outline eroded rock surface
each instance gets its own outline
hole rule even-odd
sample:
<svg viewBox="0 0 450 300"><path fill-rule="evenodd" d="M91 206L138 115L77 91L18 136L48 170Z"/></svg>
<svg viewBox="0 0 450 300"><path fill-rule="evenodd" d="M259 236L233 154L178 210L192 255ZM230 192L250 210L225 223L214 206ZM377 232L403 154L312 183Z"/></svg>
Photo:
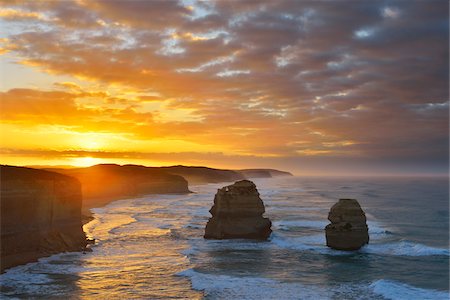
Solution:
<svg viewBox="0 0 450 300"><path fill-rule="evenodd" d="M332 222L325 227L327 246L339 250L356 250L369 243L368 227L366 222L366 218L365 214L357 200L353 199L340 199L337 203L333 205L327 218Z"/></svg>
<svg viewBox="0 0 450 300"><path fill-rule="evenodd" d="M188 182L181 176L170 174L159 168L153 168L137 165L126 165L122 166L114 164L101 164L84 168L62 169L58 168L46 169L49 171L56 172L76 178L80 181L83 195L83 206L84 212L88 214L89 208L102 206L114 200L123 198L134 197L149 194L178 194L189 193Z"/></svg>
<svg viewBox="0 0 450 300"><path fill-rule="evenodd" d="M205 230L204 238L209 239L234 239L241 238L266 240L269 236L271 232L271 220L262 216L265 212L265 208L254 183L247 180L241 180L232 185L219 189L214 199L214 204L210 211L212 215L207 224Z"/></svg>
<svg viewBox="0 0 450 300"><path fill-rule="evenodd" d="M10 267L34 261L41 257L48 256L56 253L68 251L81 251L86 250L86 237L83 231L81 221L81 187L79 181L74 178L52 172L22 167L0 166L1 178L1 257L0 262L1 272Z"/></svg>

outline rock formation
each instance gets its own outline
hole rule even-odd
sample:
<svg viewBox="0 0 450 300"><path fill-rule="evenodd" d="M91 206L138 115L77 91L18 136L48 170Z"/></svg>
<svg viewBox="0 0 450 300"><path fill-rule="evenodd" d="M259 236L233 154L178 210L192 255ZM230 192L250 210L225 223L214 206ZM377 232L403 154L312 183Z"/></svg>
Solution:
<svg viewBox="0 0 450 300"><path fill-rule="evenodd" d="M259 169L247 169L243 170L239 170L238 172L242 174L244 177L249 179L252 178L272 178L272 177L271 173L267 170Z"/></svg>
<svg viewBox="0 0 450 300"><path fill-rule="evenodd" d="M366 223L366 218L365 214L357 200L353 199L340 199L337 203L333 205L327 218L332 222L325 227L327 246L339 250L356 250L369 243L368 227Z"/></svg>
<svg viewBox="0 0 450 300"><path fill-rule="evenodd" d="M206 226L204 238L209 239L234 239L241 238L266 240L269 236L271 232L271 221L267 218L262 218L265 208L254 183L247 180L243 180L237 182L232 185L219 189L214 199L214 204L210 211L212 215Z"/></svg>
<svg viewBox="0 0 450 300"><path fill-rule="evenodd" d="M122 166L114 164L100 164L91 167L67 169L47 169L47 170L67 175L74 177L80 181L82 186L83 202L83 209L84 213L89 214L85 209L101 206L113 201L121 198L132 197L148 194L178 194L189 193L188 182L181 176L170 174L159 168L154 168L137 165L126 165Z"/></svg>
<svg viewBox="0 0 450 300"><path fill-rule="evenodd" d="M273 169L243 169L237 171L247 178L269 178L274 177L289 176L293 176L290 172L281 171Z"/></svg>
<svg viewBox="0 0 450 300"><path fill-rule="evenodd" d="M79 181L73 178L52 172L22 167L0 166L1 182L0 206L1 214L1 260L0 267L2 273L7 268L37 260L38 258L65 251L84 251L86 246L86 238L81 225L81 187Z"/></svg>
<svg viewBox="0 0 450 300"><path fill-rule="evenodd" d="M183 177L191 184L217 183L222 182L230 182L245 179L244 175L238 172L232 170L218 169L211 168L198 166L180 166L161 167L160 169L165 171L171 174L175 174Z"/></svg>

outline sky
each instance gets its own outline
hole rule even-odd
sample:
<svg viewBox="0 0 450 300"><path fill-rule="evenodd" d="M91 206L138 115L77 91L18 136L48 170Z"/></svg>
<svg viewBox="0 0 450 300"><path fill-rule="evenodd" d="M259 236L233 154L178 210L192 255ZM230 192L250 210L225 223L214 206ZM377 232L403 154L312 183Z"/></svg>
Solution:
<svg viewBox="0 0 450 300"><path fill-rule="evenodd" d="M198 1L117 1L76 0L72 1L2 1L0 12L0 163L17 165L66 165L87 166L99 163L134 163L152 166L180 164L230 168L272 167L303 175L381 175L448 174L449 147L449 4L447 0L415 1Z"/></svg>

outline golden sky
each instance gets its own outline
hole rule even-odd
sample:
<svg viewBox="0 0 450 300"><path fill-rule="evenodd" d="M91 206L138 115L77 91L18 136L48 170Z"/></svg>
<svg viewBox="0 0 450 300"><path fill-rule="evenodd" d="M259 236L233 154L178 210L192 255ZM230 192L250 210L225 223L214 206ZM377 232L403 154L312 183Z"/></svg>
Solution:
<svg viewBox="0 0 450 300"><path fill-rule="evenodd" d="M291 1L90 1L5 1L0 8L0 97L1 163L20 165L52 164L85 166L103 162L136 163L147 165L185 164L229 168L254 167L275 167L303 174L335 173L445 173L448 166L448 1L435 1L432 7L421 1L355 2L345 6L338 3Z"/></svg>

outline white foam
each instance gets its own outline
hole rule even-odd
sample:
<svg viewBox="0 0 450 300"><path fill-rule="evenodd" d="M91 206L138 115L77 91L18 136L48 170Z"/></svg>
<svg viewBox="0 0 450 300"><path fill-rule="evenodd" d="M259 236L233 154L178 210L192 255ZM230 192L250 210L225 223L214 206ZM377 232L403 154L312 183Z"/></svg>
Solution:
<svg viewBox="0 0 450 300"><path fill-rule="evenodd" d="M287 229L295 227L318 228L322 229L329 223L324 221L303 220L281 220L279 221L274 221L273 224L275 228L286 229Z"/></svg>
<svg viewBox="0 0 450 300"><path fill-rule="evenodd" d="M254 277L237 277L225 275L206 274L194 271L192 268L178 273L178 275L188 277L191 279L193 289L201 291L204 291L205 295L217 299L307 299L328 299L332 296L330 291L313 286L308 286L298 283L286 283L271 279Z"/></svg>
<svg viewBox="0 0 450 300"><path fill-rule="evenodd" d="M282 220L278 221L273 221L273 225L275 229L286 230L290 230L291 228L300 227L316 229L324 229L330 222L315 220ZM377 240L388 234L392 234L392 232L384 228L378 223L374 221L367 221L369 229L369 234L372 240Z"/></svg>
<svg viewBox="0 0 450 300"><path fill-rule="evenodd" d="M346 255L359 252L359 253L363 253L381 255L404 256L431 256L436 255L449 256L449 249L431 247L426 245L406 241L383 243L370 243L359 250L353 251L340 251L328 248L326 245L325 234L315 235L309 235L292 238L293 237L288 238L278 234L273 233L271 237L271 242L281 248L303 251L301 250L309 250L318 252L323 254L338 255Z"/></svg>
<svg viewBox="0 0 450 300"><path fill-rule="evenodd" d="M318 247L314 245L309 245L299 241L298 239L285 239L278 237L273 237L271 240L274 244L281 248L296 250L317 250Z"/></svg>
<svg viewBox="0 0 450 300"><path fill-rule="evenodd" d="M187 257L191 256L199 252L198 251L196 248L192 247L186 249L181 251L180 253Z"/></svg>
<svg viewBox="0 0 450 300"><path fill-rule="evenodd" d="M430 300L450 299L447 292L418 288L405 284L383 279L376 281L369 285L365 284L345 284L329 286L309 285L298 282L284 282L277 280L259 277L235 276L202 273L189 269L176 274L180 276L189 277L191 281L194 290L204 291L206 297L217 299L320 299L378 299L380 296L386 299L405 300L417 299Z"/></svg>
<svg viewBox="0 0 450 300"><path fill-rule="evenodd" d="M411 286L406 284L388 280L382 279L371 284L370 286L376 294L380 295L387 299L404 300L418 299L425 300L448 300L450 295L446 292L433 290L429 289L424 289Z"/></svg>
<svg viewBox="0 0 450 300"><path fill-rule="evenodd" d="M348 251L340 251L331 249L326 246L326 242L324 234L314 235L309 235L300 237L292 238L287 238L276 234L272 234L271 238L271 242L278 247L285 249L288 249L302 251L312 251L317 252L322 254L337 255L349 255L353 253Z"/></svg>
<svg viewBox="0 0 450 300"><path fill-rule="evenodd" d="M14 267L7 270L1 276L1 284L3 287L12 288L13 290L9 293L6 288L1 294L0 298L8 296L11 299L10 295L19 294L31 294L37 296L48 295L48 290L52 290L52 296L56 296L64 294L63 288L57 284L55 280L51 279L51 274L75 274L86 269L84 266L71 264L53 264L52 261L65 260L73 261L75 257L81 256L81 253L77 252L66 252L53 255L48 257L40 258L38 261Z"/></svg>
<svg viewBox="0 0 450 300"><path fill-rule="evenodd" d="M401 256L431 256L436 255L449 256L449 249L431 247L426 245L405 241L396 242L379 244L369 244L361 249L360 251L365 253L376 254L388 255Z"/></svg>

